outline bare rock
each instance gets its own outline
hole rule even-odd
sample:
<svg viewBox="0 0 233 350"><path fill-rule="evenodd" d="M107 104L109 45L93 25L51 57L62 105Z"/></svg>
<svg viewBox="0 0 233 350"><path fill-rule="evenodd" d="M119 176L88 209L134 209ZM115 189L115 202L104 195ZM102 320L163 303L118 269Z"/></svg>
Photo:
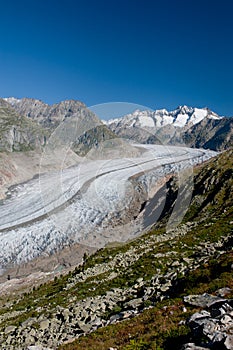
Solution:
<svg viewBox="0 0 233 350"><path fill-rule="evenodd" d="M215 303L220 302L226 302L226 299L221 298L211 295L207 293L202 294L204 295L193 295L185 296L184 298L184 302L188 304L193 306L197 306L205 308L206 307L210 307L214 305Z"/></svg>
<svg viewBox="0 0 233 350"><path fill-rule="evenodd" d="M226 348L226 349L231 350L233 349L233 335L228 335L224 343L224 344Z"/></svg>

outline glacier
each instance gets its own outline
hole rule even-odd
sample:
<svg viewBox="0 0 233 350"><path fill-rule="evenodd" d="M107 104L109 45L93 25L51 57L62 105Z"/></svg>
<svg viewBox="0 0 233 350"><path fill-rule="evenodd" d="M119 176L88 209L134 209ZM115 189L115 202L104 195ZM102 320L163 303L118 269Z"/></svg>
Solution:
<svg viewBox="0 0 233 350"><path fill-rule="evenodd" d="M29 261L43 254L51 254L68 245L75 243L82 243L99 248L112 241L126 241L145 229L145 217L139 215L135 218L132 214L135 206L141 206L141 202L147 202L154 196L157 184L167 175L180 172L188 168L192 174L192 167L216 155L213 151L183 147L154 145L137 145L132 146L137 147L143 151L136 157L122 157L111 159L85 159L74 166L49 173L43 174L25 183L20 184L9 190L7 199L2 201L0 213L0 268L5 268L11 264L18 264ZM127 227L124 235L124 228L119 235L119 227L123 227Z"/></svg>

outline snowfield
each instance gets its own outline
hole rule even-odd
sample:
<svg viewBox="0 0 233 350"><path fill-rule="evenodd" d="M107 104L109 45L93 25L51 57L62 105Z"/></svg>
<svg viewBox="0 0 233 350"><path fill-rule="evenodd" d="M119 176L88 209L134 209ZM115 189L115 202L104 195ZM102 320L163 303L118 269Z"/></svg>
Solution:
<svg viewBox="0 0 233 350"><path fill-rule="evenodd" d="M41 175L23 184L18 185L9 191L10 197L2 202L0 214L0 267L4 268L10 264L21 263L32 259L45 253L50 254L69 244L79 242L98 247L102 246L111 241L123 241L135 235L135 226L138 232L153 222L146 224L148 220L140 212L141 204L149 201L154 196L158 182L166 175L186 169L191 173L193 165L208 159L217 153L212 151L179 147L151 145L136 145L144 150L139 157L86 161L81 162L76 166L56 172ZM131 226L132 229L128 235L118 235L118 228L125 225ZM107 229L111 234L105 235ZM137 212L137 218L132 214Z"/></svg>
<svg viewBox="0 0 233 350"><path fill-rule="evenodd" d="M118 118L108 120L103 122L114 129L124 128L137 126L139 128L145 128L149 130L152 129L152 130L168 125L173 125L180 128L189 127L198 123L206 118L211 119L219 119L223 118L214 113L206 108L195 108L184 106L179 106L178 108L172 111L168 111L165 109L157 110L153 111L149 110L135 110L134 112Z"/></svg>

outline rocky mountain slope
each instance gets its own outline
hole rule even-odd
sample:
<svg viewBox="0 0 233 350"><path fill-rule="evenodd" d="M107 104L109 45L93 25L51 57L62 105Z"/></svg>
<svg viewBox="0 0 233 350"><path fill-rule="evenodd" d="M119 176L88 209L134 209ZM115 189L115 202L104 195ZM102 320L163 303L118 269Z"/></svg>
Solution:
<svg viewBox="0 0 233 350"><path fill-rule="evenodd" d="M232 248L232 231L233 197L231 189L233 184L232 168L232 151L227 151L195 169L194 190L190 207L182 223L174 230L166 231L166 223L170 213L170 207L177 199L177 179L169 177L164 185L167 190L168 203L158 224L148 233L126 244L101 249L89 257L84 256L83 263L66 275L57 277L52 281L26 292L21 298L11 295L1 299L0 327L0 349L33 349L29 346L41 345L51 349L117 349L121 350L144 349L181 349L183 343L195 343L200 346L200 342L190 332L189 326L185 321L187 317L200 310L201 303L193 305L192 300L206 300L208 305L212 298L194 298L189 295L206 293L215 294L223 293L219 288L230 288L226 298L233 296L232 265L233 261ZM203 334L201 343L213 348L230 349L229 344L231 340L230 326L232 319L229 313L233 310L226 311L227 300L222 300L223 311L218 311L216 327ZM222 336L218 336L217 325L224 321L226 326L223 331ZM206 323L211 322L211 309ZM198 323L198 317L192 319Z"/></svg>
<svg viewBox="0 0 233 350"><path fill-rule="evenodd" d="M0 152L5 151L24 151L31 150L36 148L40 148L45 145L47 138L49 134L46 130L31 120L23 116L18 115L10 105L2 99L0 99Z"/></svg>
<svg viewBox="0 0 233 350"><path fill-rule="evenodd" d="M138 142L162 144L174 144L178 145L184 144L191 147L198 147L209 148L215 150L222 150L232 146L233 138L233 118L227 118L221 117L207 108L195 108L184 106L180 106L175 110L169 112L165 109L153 111L148 110L142 111L138 110L121 118L106 121L106 125L120 137L132 139Z"/></svg>
<svg viewBox="0 0 233 350"><path fill-rule="evenodd" d="M39 100L29 98L17 99L13 97L2 99L2 105L5 100L5 107L9 108L14 111L19 115L28 119L34 121L42 127L49 130L49 134L61 124L75 117L77 124L73 127L78 128L85 121L85 130L77 136L77 140L73 140L75 144L74 147L77 153L84 155L88 153L92 147L97 147L101 142L118 137L130 139L142 143L178 145L186 144L186 146L202 148L209 148L213 150L222 150L232 147L233 139L233 118L227 118L221 117L207 108L195 108L184 106L180 106L171 112L165 109L153 111L148 110L142 111L138 110L121 118L105 121L104 124L80 101L71 100L63 101L53 105L49 105Z"/></svg>
<svg viewBox="0 0 233 350"><path fill-rule="evenodd" d="M53 134L53 138L58 137L80 155L84 156L93 148L98 148L99 144L111 139L116 138L116 135L105 126L94 113L89 110L82 102L71 100L63 101L53 105L49 105L39 100L27 98L20 99L12 98L1 99L1 104L4 108L4 116L8 123L12 120L14 115L14 121L18 124L21 120L21 133L19 137L18 127L9 130L8 134L4 133L3 143L5 142L4 150L6 149L10 151L33 149L39 146L44 146L48 138ZM40 134L45 134L47 138L41 139ZM60 143L56 143L55 147L59 147ZM18 146L19 143L25 146ZM36 143L34 139L37 135ZM22 134L22 129L24 132L23 137ZM3 117L3 109L2 111L2 119ZM10 146L6 145L10 142Z"/></svg>
<svg viewBox="0 0 233 350"><path fill-rule="evenodd" d="M230 149L233 145L233 118L222 118L220 119L204 119L200 122L184 132L183 137L184 143L191 147L195 147L199 148L201 147L207 149L213 149L218 151L223 150Z"/></svg>
<svg viewBox="0 0 233 350"><path fill-rule="evenodd" d="M59 103L53 105L49 105L40 100L29 98L18 99L14 98L5 98L5 101L10 104L15 111L19 114L34 120L39 124L45 127L54 128L59 125L60 122L64 121L65 118L69 118L75 114L78 114L86 107L83 102L71 100L63 101ZM85 112L91 114L90 110Z"/></svg>

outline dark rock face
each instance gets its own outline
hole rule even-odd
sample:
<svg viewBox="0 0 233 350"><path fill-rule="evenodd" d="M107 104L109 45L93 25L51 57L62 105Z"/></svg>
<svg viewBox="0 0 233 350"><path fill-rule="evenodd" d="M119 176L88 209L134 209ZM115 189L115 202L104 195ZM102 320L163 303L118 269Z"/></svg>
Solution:
<svg viewBox="0 0 233 350"><path fill-rule="evenodd" d="M233 300L222 299L208 294L202 294L204 295L189 296L185 297L184 301L189 304L207 308L192 315L187 322L191 330L193 339L195 340L195 343L191 343L184 345L183 349L186 350L211 349L224 349L229 350L233 349L233 337L232 333L233 325Z"/></svg>
<svg viewBox="0 0 233 350"><path fill-rule="evenodd" d="M209 307L212 305L216 305L216 303L226 302L224 301L226 300L215 296L213 296L207 293L206 293L202 295L191 295L184 297L184 302L190 305L202 307Z"/></svg>
<svg viewBox="0 0 233 350"><path fill-rule="evenodd" d="M184 143L191 147L200 148L210 149L214 150L219 151L225 150L233 146L233 118L223 118L219 120L211 119L204 119L199 123L195 125L185 132L183 136Z"/></svg>

